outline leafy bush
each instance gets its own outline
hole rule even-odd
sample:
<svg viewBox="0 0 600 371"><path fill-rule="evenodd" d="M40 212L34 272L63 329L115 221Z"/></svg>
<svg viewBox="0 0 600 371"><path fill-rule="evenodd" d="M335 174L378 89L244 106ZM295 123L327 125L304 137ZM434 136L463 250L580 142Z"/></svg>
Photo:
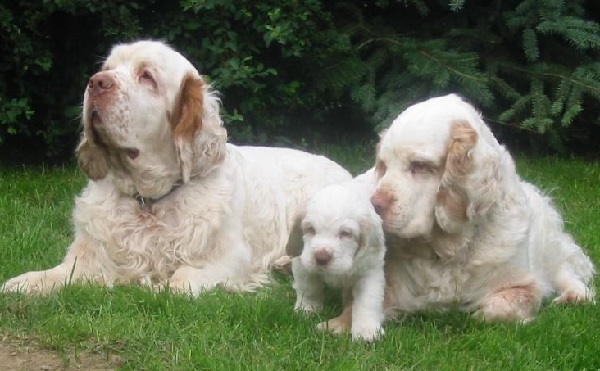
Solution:
<svg viewBox="0 0 600 371"><path fill-rule="evenodd" d="M574 137L592 145L591 133L598 133L600 90L600 26L593 19L600 10L584 0L512 0L487 4L458 0L431 2L420 0L379 0L372 2L303 0L237 0L132 1L46 0L41 3L30 0L1 3L0 11L0 147L25 137L38 138L52 155L70 153L78 131L81 96L87 80L113 43L142 38L163 39L182 51L222 94L226 122L234 142L287 141L299 137L313 140L319 136L348 131L352 127L364 133L385 127L406 106L432 95L456 91L481 107L498 132L519 133L557 149Z"/></svg>
<svg viewBox="0 0 600 371"><path fill-rule="evenodd" d="M137 37L139 28L137 17L133 15L137 8L137 3L103 2L72 0L46 0L41 7L40 2L34 1L3 2L0 6L0 25L2 29L0 36L0 90L0 141L12 139L9 135L18 134L19 139L32 136L41 138L50 153L56 154L68 147L69 151L79 127L78 118L82 92L88 77L97 66L100 59L111 43L119 39Z"/></svg>

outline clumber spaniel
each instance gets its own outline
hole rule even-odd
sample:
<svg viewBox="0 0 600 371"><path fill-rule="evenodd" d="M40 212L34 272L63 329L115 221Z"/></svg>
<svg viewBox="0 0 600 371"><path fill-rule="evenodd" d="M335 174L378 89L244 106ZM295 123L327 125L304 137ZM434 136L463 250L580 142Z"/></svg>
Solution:
<svg viewBox="0 0 600 371"><path fill-rule="evenodd" d="M369 201L375 185L374 173L371 171L345 183L332 185L322 189L311 197L304 211L300 212L286 250L292 258L292 269L297 297L295 307L297 311L311 312L322 308L325 284L343 288L344 311L340 316L320 324L318 328L336 333L351 332L353 340L373 341L383 334L382 324L384 317L383 306L385 282L384 273L384 258L385 252L384 237L380 218Z"/></svg>
<svg viewBox="0 0 600 371"><path fill-rule="evenodd" d="M399 116L382 136L379 144L375 169L378 183L371 200L382 218L387 244L386 268L386 313L390 315L436 306L458 303L477 317L490 321L526 321L532 319L544 298L557 293L556 302L594 301L592 282L594 267L582 250L563 229L562 220L547 198L534 186L520 179L511 156L497 141L476 110L455 94L431 99L411 106Z"/></svg>
<svg viewBox="0 0 600 371"><path fill-rule="evenodd" d="M266 281L268 268L283 255L296 211L314 191L331 183L342 182L352 178L347 171L326 158L289 149L238 147L226 143L226 133L219 115L219 100L189 61L165 44L153 40L115 46L99 72L91 77L84 95L82 121L84 130L77 152L79 165L90 178L88 185L76 200L73 218L75 236L63 262L52 269L26 273L10 280L3 287L4 291L47 292L59 286L75 282L89 281L101 284L134 283L161 287L166 285L174 290L194 294L218 285L233 289L251 289Z"/></svg>

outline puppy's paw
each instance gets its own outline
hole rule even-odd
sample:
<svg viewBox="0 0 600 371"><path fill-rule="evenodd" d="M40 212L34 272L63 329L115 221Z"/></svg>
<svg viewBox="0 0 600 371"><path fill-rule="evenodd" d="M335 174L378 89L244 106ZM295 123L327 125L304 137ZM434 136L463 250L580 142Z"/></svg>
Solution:
<svg viewBox="0 0 600 371"><path fill-rule="evenodd" d="M375 324L353 324L351 332L353 341L362 341L371 342L377 340L384 335L384 330L382 326L378 324L374 323Z"/></svg>

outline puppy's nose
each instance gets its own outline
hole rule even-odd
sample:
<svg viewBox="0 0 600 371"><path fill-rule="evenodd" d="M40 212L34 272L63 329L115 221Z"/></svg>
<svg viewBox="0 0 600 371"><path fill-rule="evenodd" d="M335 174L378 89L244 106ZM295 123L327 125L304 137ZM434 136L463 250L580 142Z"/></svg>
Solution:
<svg viewBox="0 0 600 371"><path fill-rule="evenodd" d="M110 91L116 86L115 80L106 72L102 71L104 72L99 72L95 74L89 79L88 86L89 91L92 96L100 96L100 95Z"/></svg>
<svg viewBox="0 0 600 371"><path fill-rule="evenodd" d="M331 261L332 257L331 253L328 252L324 250L320 250L314 253L315 263L320 266L325 266Z"/></svg>
<svg viewBox="0 0 600 371"><path fill-rule="evenodd" d="M378 215L383 216L383 215L389 207L391 201L391 197L389 193L381 191L377 191L371 196L370 201L373 206L375 210Z"/></svg>

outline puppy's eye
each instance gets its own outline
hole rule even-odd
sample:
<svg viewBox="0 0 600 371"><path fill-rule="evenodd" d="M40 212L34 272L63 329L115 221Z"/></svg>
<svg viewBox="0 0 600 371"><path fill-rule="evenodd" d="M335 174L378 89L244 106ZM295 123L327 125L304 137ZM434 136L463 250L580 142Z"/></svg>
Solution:
<svg viewBox="0 0 600 371"><path fill-rule="evenodd" d="M347 228L341 228L339 231L338 237L341 239L352 239L354 236L352 230Z"/></svg>
<svg viewBox="0 0 600 371"><path fill-rule="evenodd" d="M143 84L151 86L152 88L156 88L156 82L150 70L146 68L145 68L140 71L139 76L139 80L141 84Z"/></svg>
<svg viewBox="0 0 600 371"><path fill-rule="evenodd" d="M421 161L414 161L410 163L409 169L411 173L411 174L415 175L424 174L429 174L433 172L433 167L429 163Z"/></svg>
<svg viewBox="0 0 600 371"><path fill-rule="evenodd" d="M316 232L313 226L309 225L304 225L302 229L303 230L303 234L306 235L312 236L316 234Z"/></svg>
<svg viewBox="0 0 600 371"><path fill-rule="evenodd" d="M387 170L387 167L383 161L379 160L376 162L375 169L375 174L377 178L380 178L384 176Z"/></svg>

